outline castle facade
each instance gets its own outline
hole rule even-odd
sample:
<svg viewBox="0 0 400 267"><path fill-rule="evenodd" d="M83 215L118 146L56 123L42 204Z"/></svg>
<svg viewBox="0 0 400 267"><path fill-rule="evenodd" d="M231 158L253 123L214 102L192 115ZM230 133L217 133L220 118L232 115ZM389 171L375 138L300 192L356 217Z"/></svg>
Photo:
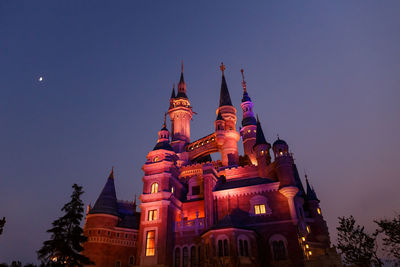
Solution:
<svg viewBox="0 0 400 267"><path fill-rule="evenodd" d="M159 133L155 148L148 153L143 168L143 189L140 198L140 212L137 211L136 202L124 202L117 199L114 184L114 175L112 171L94 206L88 207L84 228L88 241L84 245L84 253L99 266L109 267L148 266L173 266L177 267L210 266L341 266L340 259L331 243L327 226L315 191L306 178L304 187L288 145L284 140L278 138L271 146L266 140L259 120L254 116L254 105L247 91L246 84L243 76L243 95L241 105L241 128L237 131L237 110L232 104L224 72L225 66L221 64L222 78L219 105L216 109L215 131L197 140L191 140L190 123L194 113L188 97L183 68L177 90L173 89L169 102L168 116L171 122L171 130L167 129L166 119ZM221 160L213 161L209 154L220 152ZM242 139L244 155L238 154L238 143Z"/></svg>

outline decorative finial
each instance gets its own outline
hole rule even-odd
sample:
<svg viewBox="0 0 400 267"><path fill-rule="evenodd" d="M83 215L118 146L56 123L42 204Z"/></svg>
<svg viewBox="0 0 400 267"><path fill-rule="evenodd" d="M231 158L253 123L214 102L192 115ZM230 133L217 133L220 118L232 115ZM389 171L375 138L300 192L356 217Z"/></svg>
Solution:
<svg viewBox="0 0 400 267"><path fill-rule="evenodd" d="M242 84L244 92L245 93L247 93L247 89L245 80L244 75L244 69L241 69L242 80Z"/></svg>
<svg viewBox="0 0 400 267"><path fill-rule="evenodd" d="M173 83L173 90L175 90L175 83Z"/></svg>
<svg viewBox="0 0 400 267"><path fill-rule="evenodd" d="M258 114L256 114L257 122L259 123L260 122L259 119Z"/></svg>
<svg viewBox="0 0 400 267"><path fill-rule="evenodd" d="M308 176L306 170L304 168L305 178L307 181L308 183Z"/></svg>
<svg viewBox="0 0 400 267"><path fill-rule="evenodd" d="M163 128L166 128L166 120L167 112L165 112L164 115Z"/></svg>
<svg viewBox="0 0 400 267"><path fill-rule="evenodd" d="M222 63L224 62L221 62L220 69L221 70L223 75L224 75L224 72L226 68L224 64Z"/></svg>
<svg viewBox="0 0 400 267"><path fill-rule="evenodd" d="M277 134L277 140L280 140L279 134Z"/></svg>
<svg viewBox="0 0 400 267"><path fill-rule="evenodd" d="M183 74L183 67L184 61L182 59L181 66L181 71Z"/></svg>
<svg viewBox="0 0 400 267"><path fill-rule="evenodd" d="M112 166L112 169L110 173L109 178L114 179L114 166Z"/></svg>

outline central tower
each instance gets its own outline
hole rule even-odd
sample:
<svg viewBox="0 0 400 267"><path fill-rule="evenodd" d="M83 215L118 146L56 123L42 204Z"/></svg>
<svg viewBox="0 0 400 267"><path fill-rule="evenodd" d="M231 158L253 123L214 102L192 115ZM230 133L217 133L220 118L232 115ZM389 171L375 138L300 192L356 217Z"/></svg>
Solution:
<svg viewBox="0 0 400 267"><path fill-rule="evenodd" d="M190 122L192 118L193 112L190 103L186 94L186 84L184 80L183 69L183 63L182 63L180 80L178 84L178 91L175 96L175 88L173 88L172 93L170 100L170 106L168 111L171 121L171 126L172 140L171 145L176 153L180 153L184 151L185 145L190 142Z"/></svg>

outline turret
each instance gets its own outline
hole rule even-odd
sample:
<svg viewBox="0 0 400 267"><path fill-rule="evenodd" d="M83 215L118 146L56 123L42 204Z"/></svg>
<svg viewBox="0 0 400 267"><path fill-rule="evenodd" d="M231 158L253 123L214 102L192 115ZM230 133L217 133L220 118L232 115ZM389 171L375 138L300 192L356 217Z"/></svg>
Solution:
<svg viewBox="0 0 400 267"><path fill-rule="evenodd" d="M239 160L238 152L237 143L240 138L239 134L236 130L236 110L233 106L231 100L224 74L225 67L222 62L220 67L222 74L222 78L220 94L219 106L216 112L217 118L216 125L222 123L221 116L225 123L224 130L216 130L216 139L219 151L221 152L221 160L223 165L225 166L238 164Z"/></svg>
<svg viewBox="0 0 400 267"><path fill-rule="evenodd" d="M246 83L244 77L244 70L241 68L242 78L243 96L241 106L243 112L242 127L240 131L241 136L243 141L244 152L249 158L252 164L257 165L257 160L256 155L253 150L253 148L256 142L256 132L257 124L256 120L254 116L253 109L254 104L248 94L247 89Z"/></svg>
<svg viewBox="0 0 400 267"><path fill-rule="evenodd" d="M257 116L256 129L256 139L255 143L253 147L254 155L255 153L259 173L260 177L266 177L266 169L267 167L270 163L271 158L269 152L269 148L270 150L271 146L266 140L259 120Z"/></svg>
<svg viewBox="0 0 400 267"><path fill-rule="evenodd" d="M190 122L192 118L193 113L192 108L188 99L186 92L186 84L184 79L183 70L183 63L182 65L180 80L178 84L178 91L176 95L173 87L173 89L170 100L170 107L168 113L171 119L172 142L171 144L175 152L179 153L184 151L185 145L190 142Z"/></svg>

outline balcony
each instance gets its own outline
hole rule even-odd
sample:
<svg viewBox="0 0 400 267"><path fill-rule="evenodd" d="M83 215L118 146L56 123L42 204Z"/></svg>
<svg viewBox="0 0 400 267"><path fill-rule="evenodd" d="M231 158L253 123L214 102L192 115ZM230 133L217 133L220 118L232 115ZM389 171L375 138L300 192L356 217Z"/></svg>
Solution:
<svg viewBox="0 0 400 267"><path fill-rule="evenodd" d="M202 218L197 218L193 220L184 220L175 222L175 226L174 230L175 232L179 232L194 231L197 233L201 230L205 228L205 219L204 217Z"/></svg>

